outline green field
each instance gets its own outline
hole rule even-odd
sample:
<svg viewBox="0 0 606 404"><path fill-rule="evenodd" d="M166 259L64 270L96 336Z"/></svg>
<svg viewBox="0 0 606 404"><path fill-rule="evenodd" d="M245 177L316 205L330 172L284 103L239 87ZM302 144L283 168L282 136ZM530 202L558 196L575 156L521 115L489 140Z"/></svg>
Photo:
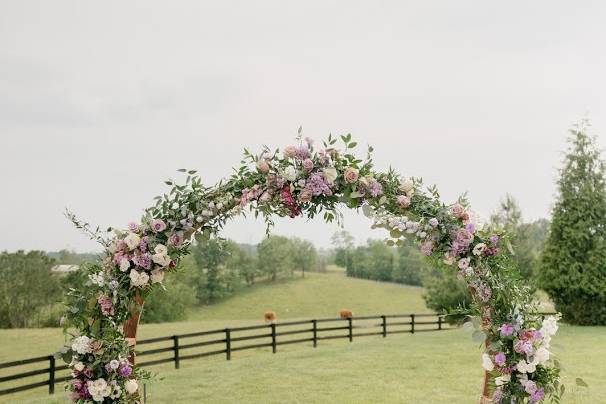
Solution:
<svg viewBox="0 0 606 404"><path fill-rule="evenodd" d="M409 334L359 338L350 343L345 340L322 341L316 350L305 344L280 347L278 354L272 355L268 349L235 353L232 361L228 362L222 357L212 357L182 362L181 370L174 370L170 364L150 368L161 372L161 378L148 388L149 403L185 402L236 403L474 403L483 380L478 347L464 331L455 330L437 333ZM261 322L263 310L276 310L279 319L334 317L340 309L352 309L356 315L429 311L424 306L421 288L346 278L339 272L326 274L310 274L305 278L269 285L256 286L237 296L215 305L196 310L187 322L147 325L141 327L141 338L174 334ZM606 385L604 381L606 350L606 327L564 327L555 342L563 347L558 353L565 366L564 378L568 391L565 403L593 403L606 402ZM47 354L55 350L62 342L61 332L55 329L0 330L0 362ZM60 387L53 401L42 389L0 397L0 402L64 402ZM574 377L581 377L590 384L589 390L574 387Z"/></svg>

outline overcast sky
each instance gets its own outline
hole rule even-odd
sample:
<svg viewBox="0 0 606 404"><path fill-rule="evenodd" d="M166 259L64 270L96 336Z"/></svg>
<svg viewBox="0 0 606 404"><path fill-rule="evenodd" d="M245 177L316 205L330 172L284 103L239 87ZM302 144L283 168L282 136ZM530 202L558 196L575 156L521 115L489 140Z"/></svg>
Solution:
<svg viewBox="0 0 606 404"><path fill-rule="evenodd" d="M0 175L2 184L0 250L72 248L82 252L98 248L69 225L62 213L67 206L92 224L122 226L136 218L164 188L163 181L181 167L198 169L209 185L227 175L238 164L243 147L282 146L291 142L301 124L306 135L319 140L329 134L351 133L362 144L374 145L376 164L381 170L391 165L404 175L423 176L428 184L437 184L448 202L467 190L474 209L487 216L507 191L517 198L527 220L549 216L565 135L571 124L588 115L601 145L606 131L606 67L605 36L606 2L520 1L499 2L473 1L220 1L1 1L0 6ZM275 232L308 238L326 247L336 226L300 219L279 220ZM242 242L257 242L264 236L264 226L249 219L231 223L223 234ZM346 227L360 241L382 233L369 233L367 219L354 213L346 215Z"/></svg>

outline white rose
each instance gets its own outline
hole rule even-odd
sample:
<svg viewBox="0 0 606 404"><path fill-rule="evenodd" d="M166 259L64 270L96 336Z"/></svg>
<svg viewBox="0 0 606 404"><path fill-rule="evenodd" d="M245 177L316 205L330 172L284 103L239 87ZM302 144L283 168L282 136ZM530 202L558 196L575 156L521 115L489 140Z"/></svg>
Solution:
<svg viewBox="0 0 606 404"><path fill-rule="evenodd" d="M535 354L533 362L535 362L539 364L542 364L548 361L550 357L550 353L546 348L542 347L538 348Z"/></svg>
<svg viewBox="0 0 606 404"><path fill-rule="evenodd" d="M149 275L146 274L148 273L143 272L139 272L133 269L131 271L129 276L131 281L131 284L136 287L142 287L146 285L149 279Z"/></svg>
<svg viewBox="0 0 606 404"><path fill-rule="evenodd" d="M399 187L399 190L407 194L411 191L413 190L414 186L413 182L410 178L405 177L401 179Z"/></svg>
<svg viewBox="0 0 606 404"><path fill-rule="evenodd" d="M330 184L334 183L338 175L337 170L334 168L324 168L323 171L326 182Z"/></svg>
<svg viewBox="0 0 606 404"><path fill-rule="evenodd" d="M125 390L130 394L134 394L138 389L138 384L136 380L134 379L129 379L125 384Z"/></svg>
<svg viewBox="0 0 606 404"><path fill-rule="evenodd" d="M164 273L163 271L159 269L156 269L151 272L151 279L152 283L160 283L163 281L164 277Z"/></svg>
<svg viewBox="0 0 606 404"><path fill-rule="evenodd" d="M140 236L136 234L131 232L124 239L124 241L130 250L132 250L139 246L140 240Z"/></svg>
<svg viewBox="0 0 606 404"><path fill-rule="evenodd" d="M510 382L511 378L511 375L507 374L506 375L500 376L495 378L495 382L496 386L502 386Z"/></svg>
<svg viewBox="0 0 606 404"><path fill-rule="evenodd" d="M81 355L86 354L91 352L90 344L91 340L86 336L79 336L81 337L76 337L72 342L72 350L76 352Z"/></svg>
<svg viewBox="0 0 606 404"><path fill-rule="evenodd" d="M165 255L168 253L167 248L165 245L161 244L157 244L154 249L155 253L163 255Z"/></svg>
<svg viewBox="0 0 606 404"><path fill-rule="evenodd" d="M294 167L292 166L288 166L290 167L287 167L284 173L284 178L289 181L291 182L295 181L297 177L297 173Z"/></svg>
<svg viewBox="0 0 606 404"><path fill-rule="evenodd" d="M154 254L152 257L153 262L163 267L167 266L169 265L171 260L169 259L171 258L166 255L162 254Z"/></svg>
<svg viewBox="0 0 606 404"><path fill-rule="evenodd" d="M122 258L120 262L120 271L125 272L129 269L130 265L130 261L128 259L124 258Z"/></svg>
<svg viewBox="0 0 606 404"><path fill-rule="evenodd" d="M487 371L491 371L494 369L494 365L488 354L484 353L482 356L482 364L483 368Z"/></svg>
<svg viewBox="0 0 606 404"><path fill-rule="evenodd" d="M76 362L74 365L74 369L78 371L82 371L84 368L84 364L81 362Z"/></svg>

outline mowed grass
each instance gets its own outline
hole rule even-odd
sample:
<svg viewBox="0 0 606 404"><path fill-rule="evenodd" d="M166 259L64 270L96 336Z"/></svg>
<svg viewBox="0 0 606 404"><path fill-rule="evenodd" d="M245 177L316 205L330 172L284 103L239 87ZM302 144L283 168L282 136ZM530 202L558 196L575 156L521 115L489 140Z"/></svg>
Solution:
<svg viewBox="0 0 606 404"><path fill-rule="evenodd" d="M181 370L176 370L169 364L151 367L150 370L159 372L161 378L148 386L148 403L475 403L483 382L480 364L480 347L462 330L440 332L390 335L385 339L377 336L357 338L351 343L344 339L320 342L317 349L312 348L310 343L279 346L276 356L267 348L233 353L232 361L226 361L223 355L181 362ZM258 285L235 297L211 306L197 309L187 322L146 325L141 326L140 338L169 335L230 326L261 323L263 311L269 309L276 311L280 320L300 318L335 317L340 309L352 309L356 315L414 312L427 312L422 299L422 289L391 284L345 278L342 273L335 271L325 274L310 274L304 279L296 279L271 285ZM563 326L554 343L563 347L556 352L565 366L564 377L568 392L563 403L606 403L606 386L604 382L606 351L606 327L579 327ZM55 350L63 340L58 329L36 330L0 330L0 362L15 359L47 354ZM43 388L8 396L0 397L0 402L47 403L66 403L66 398L59 385L56 396L51 398ZM573 380L580 376L591 386L587 389L576 387Z"/></svg>
<svg viewBox="0 0 606 404"><path fill-rule="evenodd" d="M235 296L213 305L198 307L190 313L188 321L157 324L141 324L138 338L141 339L252 324L263 324L263 314L267 309L277 312L278 320L291 319L307 319L325 317L338 317L339 310L346 309L352 310L355 315L364 315L429 312L422 298L423 288L349 278L340 271L333 270L325 274L309 273L302 279L298 273L295 278L271 283L262 283L245 289ZM51 354L57 351L64 341L60 328L45 328L43 329L24 329L0 330L0 362Z"/></svg>

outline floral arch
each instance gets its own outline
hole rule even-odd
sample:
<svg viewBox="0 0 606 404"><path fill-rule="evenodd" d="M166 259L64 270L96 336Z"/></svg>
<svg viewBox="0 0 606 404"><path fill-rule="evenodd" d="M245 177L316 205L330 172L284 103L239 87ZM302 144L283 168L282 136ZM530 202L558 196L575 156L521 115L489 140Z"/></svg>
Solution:
<svg viewBox="0 0 606 404"><path fill-rule="evenodd" d="M171 188L169 192L156 198L156 204L147 210L139 223L130 223L125 230L112 230L111 236L91 228L68 212L68 217L80 228L105 246L104 259L84 268L89 279L82 287L68 291L64 320L65 331L72 330L69 343L64 350L64 358L73 370L73 380L68 387L75 402L104 402L133 403L142 401L138 388L140 381L150 376L135 365L133 350L140 313L148 292L161 284L166 273L172 271L187 252L194 235L207 238L217 234L227 220L248 210L263 217L270 226L274 215L295 217L301 215L311 218L322 214L325 221L340 220L339 206L363 210L364 214L373 219L373 227L385 228L389 233L388 245L400 244L404 238L413 239L430 259L457 272L466 282L474 302L472 309L474 338L485 347L482 360L486 375L482 401L500 403L540 402L547 396L560 397L559 369L555 361L550 360L550 340L557 330L556 318L541 319L527 286L523 284L508 258L511 251L506 234L479 224L463 198L451 205L443 204L435 187L423 188L421 179L402 177L392 170L381 172L373 170L371 146L363 160L353 153L357 145L349 135L341 136L341 145L330 135L318 151L309 138L302 139L300 129L296 144L280 150L271 150L265 146L258 156L245 149L242 164L230 178L210 187L204 186L194 170L179 170L187 177L182 184L166 181Z"/></svg>

